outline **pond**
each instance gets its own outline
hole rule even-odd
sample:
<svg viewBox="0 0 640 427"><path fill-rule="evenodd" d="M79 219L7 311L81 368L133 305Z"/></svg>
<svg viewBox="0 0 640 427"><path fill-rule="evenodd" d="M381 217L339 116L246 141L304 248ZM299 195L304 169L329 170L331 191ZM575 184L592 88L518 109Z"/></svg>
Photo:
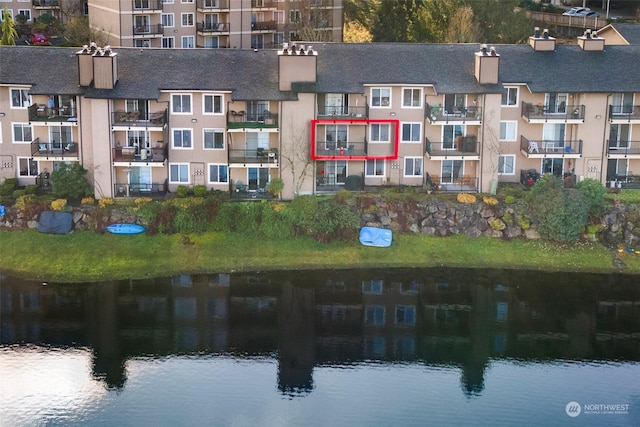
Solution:
<svg viewBox="0 0 640 427"><path fill-rule="evenodd" d="M157 279L75 284L33 282L5 276L0 277L0 425L130 426L151 425L282 426L497 425L636 425L640 415L640 277L634 276L458 269L387 269L383 270L305 271L177 276Z"/></svg>

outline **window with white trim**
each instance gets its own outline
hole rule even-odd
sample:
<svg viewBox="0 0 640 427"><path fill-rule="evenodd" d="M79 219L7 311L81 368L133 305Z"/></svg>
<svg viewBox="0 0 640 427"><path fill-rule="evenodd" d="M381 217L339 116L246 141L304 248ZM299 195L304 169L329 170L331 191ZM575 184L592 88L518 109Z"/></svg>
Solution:
<svg viewBox="0 0 640 427"><path fill-rule="evenodd" d="M515 141L516 139L517 121L501 121L500 124L500 138L499 136L500 141Z"/></svg>
<svg viewBox="0 0 640 427"><path fill-rule="evenodd" d="M0 22L4 21L5 12L12 20L13 18L13 10L11 9L3 9L5 10L0 10ZM2 0L4 1L6 0Z"/></svg>
<svg viewBox="0 0 640 427"><path fill-rule="evenodd" d="M28 108L30 104L30 98L28 93L29 89L10 89L11 97L11 108Z"/></svg>
<svg viewBox="0 0 640 427"><path fill-rule="evenodd" d="M30 124L26 123L12 123L12 135L14 143L30 143L33 141L32 128Z"/></svg>
<svg viewBox="0 0 640 427"><path fill-rule="evenodd" d="M18 11L18 15L24 15L27 19L27 21L31 21L31 10L27 9L19 9Z"/></svg>
<svg viewBox="0 0 640 427"><path fill-rule="evenodd" d="M371 88L371 107L377 107L390 108L391 88Z"/></svg>
<svg viewBox="0 0 640 427"><path fill-rule="evenodd" d="M370 143L385 142L389 142L390 138L389 134L390 128L389 124L385 123L371 123L370 126Z"/></svg>
<svg viewBox="0 0 640 427"><path fill-rule="evenodd" d="M181 13L181 21L182 27L193 27L194 25L194 13L188 12L190 13Z"/></svg>
<svg viewBox="0 0 640 427"><path fill-rule="evenodd" d="M209 164L209 183L228 183L228 166L224 164Z"/></svg>
<svg viewBox="0 0 640 427"><path fill-rule="evenodd" d="M379 176L377 177L385 176L385 161L381 159L370 159L366 160L365 171L365 176Z"/></svg>
<svg viewBox="0 0 640 427"><path fill-rule="evenodd" d="M37 176L39 172L38 171L38 162L30 158L26 157L24 158L18 158L19 172L19 176Z"/></svg>
<svg viewBox="0 0 640 427"><path fill-rule="evenodd" d="M169 165L169 183L188 184L189 182L189 163L173 163Z"/></svg>
<svg viewBox="0 0 640 427"><path fill-rule="evenodd" d="M364 323L370 325L384 325L385 321L385 305L366 305L365 310Z"/></svg>
<svg viewBox="0 0 640 427"><path fill-rule="evenodd" d="M383 285L384 281L379 279L375 279L362 282L362 292L365 294L371 294L382 295L383 291Z"/></svg>
<svg viewBox="0 0 640 427"><path fill-rule="evenodd" d="M191 104L192 106L191 98L191 94L173 94L171 97L171 110L173 114L191 114Z"/></svg>
<svg viewBox="0 0 640 427"><path fill-rule="evenodd" d="M395 310L395 323L399 325L415 325L416 317L416 310L415 306L411 305L396 305Z"/></svg>
<svg viewBox="0 0 640 427"><path fill-rule="evenodd" d="M172 147L176 149L192 149L192 129L173 129L172 138Z"/></svg>
<svg viewBox="0 0 640 427"><path fill-rule="evenodd" d="M285 11L274 11L274 21L276 21L276 23L283 24L285 23L284 12Z"/></svg>
<svg viewBox="0 0 640 427"><path fill-rule="evenodd" d="M517 106L518 98L518 87L505 87L505 92L502 93L502 97L501 104L503 106Z"/></svg>
<svg viewBox="0 0 640 427"><path fill-rule="evenodd" d="M175 37L171 36L167 37L162 37L162 48L174 48L175 46Z"/></svg>
<svg viewBox="0 0 640 427"><path fill-rule="evenodd" d="M421 142L421 123L402 123L401 126L402 131L401 140L403 142Z"/></svg>
<svg viewBox="0 0 640 427"><path fill-rule="evenodd" d="M203 132L204 149L224 149L224 131L219 129L204 129Z"/></svg>
<svg viewBox="0 0 640 427"><path fill-rule="evenodd" d="M405 157L404 172L404 177L421 177L423 174L423 157Z"/></svg>
<svg viewBox="0 0 640 427"><path fill-rule="evenodd" d="M163 27L167 28L171 28L175 26L174 19L174 13L162 13L161 18L161 22Z"/></svg>
<svg viewBox="0 0 640 427"><path fill-rule="evenodd" d="M404 108L418 108L422 107L422 88L403 88L402 95L403 93L402 106Z"/></svg>
<svg viewBox="0 0 640 427"><path fill-rule="evenodd" d="M194 36L182 36L181 41L182 44L182 48L194 48L195 46L195 40Z"/></svg>
<svg viewBox="0 0 640 427"><path fill-rule="evenodd" d="M301 15L300 11L296 9L292 9L289 13L290 17L289 19L290 23L299 23L301 19Z"/></svg>
<svg viewBox="0 0 640 427"><path fill-rule="evenodd" d="M498 160L498 175L515 175L515 155L499 155Z"/></svg>
<svg viewBox="0 0 640 427"><path fill-rule="evenodd" d="M203 114L224 114L223 107L223 95L203 94Z"/></svg>
<svg viewBox="0 0 640 427"><path fill-rule="evenodd" d="M165 4L173 4L174 2L174 0L162 0L162 3Z"/></svg>

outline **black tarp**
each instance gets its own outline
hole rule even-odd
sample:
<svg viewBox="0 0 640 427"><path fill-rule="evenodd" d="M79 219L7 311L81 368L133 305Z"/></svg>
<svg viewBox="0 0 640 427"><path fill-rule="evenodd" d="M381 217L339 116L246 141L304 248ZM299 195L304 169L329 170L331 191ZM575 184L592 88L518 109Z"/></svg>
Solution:
<svg viewBox="0 0 640 427"><path fill-rule="evenodd" d="M66 234L71 232L73 224L72 218L72 214L65 212L45 211L41 213L38 226L38 231L43 233L60 234Z"/></svg>

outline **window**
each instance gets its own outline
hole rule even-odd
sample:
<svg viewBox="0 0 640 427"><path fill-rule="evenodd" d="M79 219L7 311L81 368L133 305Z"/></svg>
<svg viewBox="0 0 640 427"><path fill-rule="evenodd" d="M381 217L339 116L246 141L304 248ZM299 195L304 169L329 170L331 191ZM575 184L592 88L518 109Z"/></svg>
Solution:
<svg viewBox="0 0 640 427"><path fill-rule="evenodd" d="M162 0L162 3L167 4L173 4L174 2L174 0Z"/></svg>
<svg viewBox="0 0 640 427"><path fill-rule="evenodd" d="M515 175L515 155L499 155L498 160L498 174L503 175Z"/></svg>
<svg viewBox="0 0 640 427"><path fill-rule="evenodd" d="M466 134L466 128L462 125L444 125L443 128L443 149L457 149L457 144L461 142L462 137Z"/></svg>
<svg viewBox="0 0 640 427"><path fill-rule="evenodd" d="M224 133L222 130L204 129L204 149L224 149Z"/></svg>
<svg viewBox="0 0 640 427"><path fill-rule="evenodd" d="M274 11L274 19L277 23L282 24L285 22L284 17L284 11Z"/></svg>
<svg viewBox="0 0 640 427"><path fill-rule="evenodd" d="M192 3L195 1L193 0L181 0L181 3Z"/></svg>
<svg viewBox="0 0 640 427"><path fill-rule="evenodd" d="M172 148L192 148L191 129L173 129L173 143Z"/></svg>
<svg viewBox="0 0 640 427"><path fill-rule="evenodd" d="M384 160L376 159L372 159L370 160L366 160L366 176L385 176L385 164Z"/></svg>
<svg viewBox="0 0 640 427"><path fill-rule="evenodd" d="M205 94L203 97L203 114L223 114L223 99L222 95L209 95Z"/></svg>
<svg viewBox="0 0 640 427"><path fill-rule="evenodd" d="M31 143L33 139L32 134L32 129L30 125L26 123L13 123L13 143Z"/></svg>
<svg viewBox="0 0 640 427"><path fill-rule="evenodd" d="M283 44L285 40L283 32L278 32L273 35L273 41L274 45L278 46Z"/></svg>
<svg viewBox="0 0 640 427"><path fill-rule="evenodd" d="M18 15L24 15L27 19L27 21L30 21L31 19L31 11L27 9L28 10L21 9L19 10L18 11Z"/></svg>
<svg viewBox="0 0 640 427"><path fill-rule="evenodd" d="M389 142L389 124L372 123L370 126L370 140L372 143L377 142Z"/></svg>
<svg viewBox="0 0 640 427"><path fill-rule="evenodd" d="M194 14L192 13L182 13L181 15L181 19L182 27L190 27L194 26Z"/></svg>
<svg viewBox="0 0 640 427"><path fill-rule="evenodd" d="M134 47L145 48L149 48L151 44L150 40L148 39L141 39L137 40L134 40Z"/></svg>
<svg viewBox="0 0 640 427"><path fill-rule="evenodd" d="M209 183L228 183L228 169L227 165L221 164L209 164Z"/></svg>
<svg viewBox="0 0 640 427"><path fill-rule="evenodd" d="M384 325L385 319L385 307L381 305L366 305L365 308L365 316L364 323L370 325Z"/></svg>
<svg viewBox="0 0 640 427"><path fill-rule="evenodd" d="M503 92L502 97L501 105L504 106L517 106L518 94L518 88L516 87L505 87L505 92Z"/></svg>
<svg viewBox="0 0 640 427"><path fill-rule="evenodd" d="M5 14L9 16L9 17L13 19L13 10L11 9L3 9L5 10L0 10L0 15L1 21L4 21L4 18Z"/></svg>
<svg viewBox="0 0 640 427"><path fill-rule="evenodd" d="M390 107L390 88L371 88L371 105L374 107Z"/></svg>
<svg viewBox="0 0 640 427"><path fill-rule="evenodd" d="M30 158L18 158L19 170L19 176L38 176L38 162Z"/></svg>
<svg viewBox="0 0 640 427"><path fill-rule="evenodd" d="M397 305L395 309L395 323L401 325L415 325L415 306L411 305Z"/></svg>
<svg viewBox="0 0 640 427"><path fill-rule="evenodd" d="M169 165L170 172L169 173L169 179L171 183L180 183L182 184L189 183L189 164L185 163L177 163Z"/></svg>
<svg viewBox="0 0 640 427"><path fill-rule="evenodd" d="M172 101L172 113L177 114L191 114L191 94L173 94L171 99Z"/></svg>
<svg viewBox="0 0 640 427"><path fill-rule="evenodd" d="M421 132L421 123L402 123L401 128L402 126L402 135L401 142L420 142Z"/></svg>
<svg viewBox="0 0 640 427"><path fill-rule="evenodd" d="M367 281L363 281L362 284L362 292L368 294L376 294L381 295L383 290L383 280L369 280Z"/></svg>
<svg viewBox="0 0 640 427"><path fill-rule="evenodd" d="M403 88L403 96L402 107L417 108L422 106L422 89L418 88Z"/></svg>
<svg viewBox="0 0 640 427"><path fill-rule="evenodd" d="M175 38L173 37L162 37L162 48L174 48L175 46Z"/></svg>
<svg viewBox="0 0 640 427"><path fill-rule="evenodd" d="M299 23L301 20L301 15L299 10L297 10L293 9L295 10L290 10L290 23Z"/></svg>
<svg viewBox="0 0 640 427"><path fill-rule="evenodd" d="M422 173L423 157L405 157L405 165L404 176L409 177L413 176L417 176L421 177Z"/></svg>
<svg viewBox="0 0 640 427"><path fill-rule="evenodd" d="M11 89L11 108L29 108L30 101L28 93L28 89Z"/></svg>
<svg viewBox="0 0 640 427"><path fill-rule="evenodd" d="M182 48L194 48L194 40L195 40L194 36L184 36L181 38L182 42Z"/></svg>
<svg viewBox="0 0 640 427"><path fill-rule="evenodd" d="M500 141L516 141L516 133L517 121L504 121L500 123Z"/></svg>
<svg viewBox="0 0 640 427"><path fill-rule="evenodd" d="M172 13L163 13L161 16L161 22L163 27L174 27L174 14Z"/></svg>

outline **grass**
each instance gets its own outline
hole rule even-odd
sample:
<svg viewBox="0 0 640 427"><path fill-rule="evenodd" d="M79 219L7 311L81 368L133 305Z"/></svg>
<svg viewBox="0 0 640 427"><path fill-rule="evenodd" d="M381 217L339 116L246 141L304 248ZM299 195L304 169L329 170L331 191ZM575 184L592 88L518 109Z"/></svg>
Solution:
<svg viewBox="0 0 640 427"><path fill-rule="evenodd" d="M42 234L34 230L0 232L1 245L4 250L0 254L0 270L8 274L33 279L66 282L76 282L168 276L183 273L204 273L267 270L370 268L405 267L437 267L496 268L553 271L568 271L640 274L640 254L612 251L599 244L580 244L569 246L561 246L541 241L514 240L509 242L493 238L470 238L459 236L441 238L418 235L396 235L390 248L362 247L357 241L345 242L319 243L307 238L282 240L256 239L236 233L210 233L186 235L140 235L126 236L80 231L67 235ZM613 263L615 257L625 265L622 270Z"/></svg>

